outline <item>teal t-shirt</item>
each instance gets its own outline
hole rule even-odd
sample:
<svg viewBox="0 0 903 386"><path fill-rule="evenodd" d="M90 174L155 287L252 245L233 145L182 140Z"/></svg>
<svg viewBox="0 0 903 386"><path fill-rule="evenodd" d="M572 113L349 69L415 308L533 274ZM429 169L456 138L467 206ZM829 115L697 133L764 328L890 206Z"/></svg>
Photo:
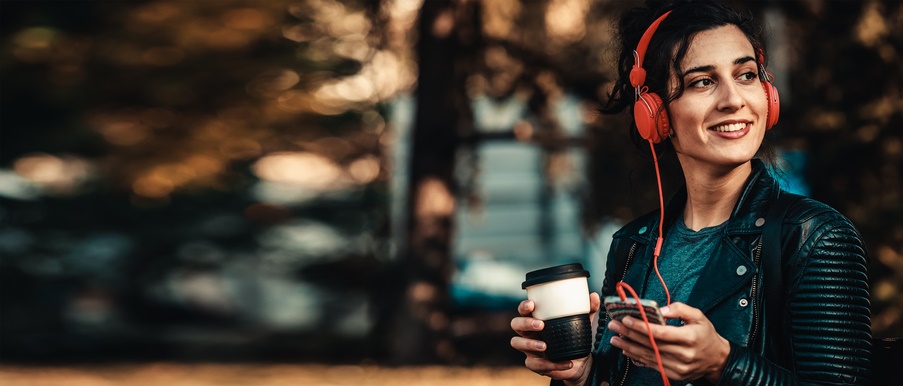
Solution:
<svg viewBox="0 0 903 386"><path fill-rule="evenodd" d="M658 261L659 270L670 292L672 302L686 302L703 268L714 253L716 247L723 237L726 222L720 225L701 229L697 232L686 227L682 216L666 234ZM663 383L655 363L651 363L646 367L631 366L625 385L655 385ZM644 298L654 300L664 307L667 303L667 296L654 270L650 270L644 292L639 295ZM674 326L679 326L683 323L677 319L670 319L667 323ZM675 386L688 384L672 380L671 384ZM610 345L609 338L600 343Z"/></svg>

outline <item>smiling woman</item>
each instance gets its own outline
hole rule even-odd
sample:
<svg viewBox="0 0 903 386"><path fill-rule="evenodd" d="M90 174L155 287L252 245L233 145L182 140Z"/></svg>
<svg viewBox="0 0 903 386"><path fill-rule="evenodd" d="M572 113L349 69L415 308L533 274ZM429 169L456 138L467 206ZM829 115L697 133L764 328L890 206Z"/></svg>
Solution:
<svg viewBox="0 0 903 386"><path fill-rule="evenodd" d="M768 111L767 101L758 74L758 65L753 57L754 49L739 27L728 25L700 32L694 37L680 67L688 69L682 73L674 73L674 79L682 78L684 86L680 98L674 99L668 106L671 128L671 141L687 179L700 180L730 172L740 165L747 164L755 156L764 138ZM726 220L731 208L723 209L721 216L697 225L688 223L691 229L698 230L706 226L716 225ZM744 181L749 170L742 170L740 179ZM672 87L679 87L678 82L673 82Z"/></svg>
<svg viewBox="0 0 903 386"><path fill-rule="evenodd" d="M685 184L665 205L659 180L660 208L627 224L613 236L601 295L626 297L622 286L634 295L668 305L660 309L668 324L652 325L628 316L618 322L600 312L594 352L587 357L556 363L545 358L546 343L537 339L545 324L534 317L535 303L523 300L511 325L518 335L510 344L525 354L528 369L551 378L553 384L597 385L609 382L621 385L677 384L764 385L794 385L799 383L868 384L870 332L866 250L858 232L848 219L823 203L784 192L762 162L764 134L776 124L779 107L777 92L765 67L766 56L758 28L748 17L714 2L698 1L630 10L620 20L619 76L604 112L632 111L636 121L630 132L652 149L658 176L657 153L674 151L681 167ZM592 293L591 314L599 310L600 296ZM830 335L820 330L831 325Z"/></svg>

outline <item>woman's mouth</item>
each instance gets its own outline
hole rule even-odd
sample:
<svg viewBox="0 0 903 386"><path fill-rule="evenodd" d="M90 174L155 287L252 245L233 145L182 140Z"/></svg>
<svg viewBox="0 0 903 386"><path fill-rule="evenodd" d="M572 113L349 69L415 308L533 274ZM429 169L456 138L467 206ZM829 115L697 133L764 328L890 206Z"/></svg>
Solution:
<svg viewBox="0 0 903 386"><path fill-rule="evenodd" d="M734 132L739 131L747 127L747 123L730 123L728 124L724 124L712 127L711 130L718 132Z"/></svg>

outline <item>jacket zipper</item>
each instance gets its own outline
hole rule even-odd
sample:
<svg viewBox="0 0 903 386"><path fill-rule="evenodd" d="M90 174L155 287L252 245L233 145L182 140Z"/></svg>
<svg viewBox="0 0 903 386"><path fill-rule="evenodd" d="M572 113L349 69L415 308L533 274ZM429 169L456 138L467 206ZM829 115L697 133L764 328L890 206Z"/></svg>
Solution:
<svg viewBox="0 0 903 386"><path fill-rule="evenodd" d="M758 329L759 316L757 304L757 295L758 269L757 272L753 277L750 304L752 306L753 316L753 327L749 341L751 345L754 344ZM763 245L763 237L760 237L758 244L755 250L754 265L758 267Z"/></svg>
<svg viewBox="0 0 903 386"><path fill-rule="evenodd" d="M626 274L632 260L634 256L638 243L634 242L629 252L623 272L619 281L622 281ZM626 366L623 375L619 384L620 386L624 385L626 381L627 375L631 366L631 362L628 358L626 361Z"/></svg>
<svg viewBox="0 0 903 386"><path fill-rule="evenodd" d="M620 383L619 386L623 386L624 385L626 381L627 375L631 366L631 362L628 358L626 361L626 365L624 373Z"/></svg>
<svg viewBox="0 0 903 386"><path fill-rule="evenodd" d="M629 251L627 259L625 264L624 269L620 278L619 281L623 281L624 277L626 277L626 274L634 256L638 243L634 242Z"/></svg>

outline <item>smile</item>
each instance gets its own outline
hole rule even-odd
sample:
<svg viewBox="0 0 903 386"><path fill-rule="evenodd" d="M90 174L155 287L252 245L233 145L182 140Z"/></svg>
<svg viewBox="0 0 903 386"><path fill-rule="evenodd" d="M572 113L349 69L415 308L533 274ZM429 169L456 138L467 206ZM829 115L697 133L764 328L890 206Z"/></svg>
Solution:
<svg viewBox="0 0 903 386"><path fill-rule="evenodd" d="M721 132L732 132L739 131L743 129L747 126L747 123L732 123L720 125L710 128L710 130Z"/></svg>

